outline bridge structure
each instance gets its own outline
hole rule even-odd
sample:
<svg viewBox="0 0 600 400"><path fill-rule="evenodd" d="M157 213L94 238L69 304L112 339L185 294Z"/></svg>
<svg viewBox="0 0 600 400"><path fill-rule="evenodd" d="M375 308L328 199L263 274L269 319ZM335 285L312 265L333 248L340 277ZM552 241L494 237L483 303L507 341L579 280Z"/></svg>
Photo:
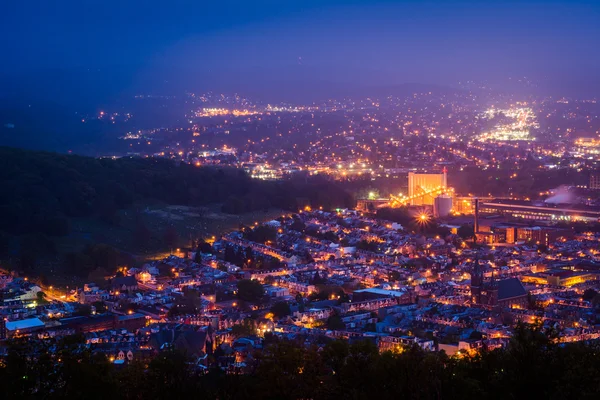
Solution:
<svg viewBox="0 0 600 400"><path fill-rule="evenodd" d="M396 208L412 204L416 201L420 200L421 203L425 203L425 200L430 200L432 204L434 199L438 196L445 194L449 195L453 197L454 193L454 189L441 186L436 187L432 188L424 188L418 184L415 190L416 193L410 196L406 196L400 195L399 196L391 195L388 206L394 208Z"/></svg>
<svg viewBox="0 0 600 400"><path fill-rule="evenodd" d="M410 196L400 195L392 195L388 198L372 199L359 199L357 205L357 210L365 212L374 212L378 209L387 207L396 208L416 204L426 204L433 203L434 199L439 196L445 194L454 197L454 189L440 186L438 187L425 189L420 186L416 189L416 193Z"/></svg>
<svg viewBox="0 0 600 400"><path fill-rule="evenodd" d="M445 167L441 173L426 173L408 172L408 195L398 194L400 195L392 195L388 198L381 198L377 199L373 198L358 200L357 210L367 212L374 212L378 209L387 207L396 208L407 206L434 206L437 196L446 195L454 198L454 189L447 186L447 171Z"/></svg>

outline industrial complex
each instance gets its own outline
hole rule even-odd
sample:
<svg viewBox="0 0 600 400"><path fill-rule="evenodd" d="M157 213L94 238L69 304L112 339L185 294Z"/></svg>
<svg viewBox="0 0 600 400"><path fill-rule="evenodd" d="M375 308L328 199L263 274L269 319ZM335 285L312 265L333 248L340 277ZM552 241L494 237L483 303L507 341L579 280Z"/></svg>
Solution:
<svg viewBox="0 0 600 400"><path fill-rule="evenodd" d="M426 212L436 218L440 218L455 233L460 226L466 223L473 226L474 240L480 243L495 244L512 244L530 242L547 245L557 239L570 237L571 231L555 226L560 223L578 222L600 222L600 207L573 202L567 203L559 203L486 197L456 196L453 188L447 186L447 172L444 168L441 173L408 172L408 195L392 195L388 198L358 200L357 210L369 213L373 213L382 208L414 207L419 213ZM474 216L466 221L464 216Z"/></svg>

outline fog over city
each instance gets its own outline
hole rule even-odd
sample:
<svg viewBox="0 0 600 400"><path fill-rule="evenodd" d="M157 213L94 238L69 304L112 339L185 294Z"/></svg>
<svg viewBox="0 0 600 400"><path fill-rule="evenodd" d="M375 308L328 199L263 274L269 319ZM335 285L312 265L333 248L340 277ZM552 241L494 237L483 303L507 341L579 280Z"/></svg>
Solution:
<svg viewBox="0 0 600 400"><path fill-rule="evenodd" d="M254 1L20 0L4 4L0 13L0 184L0 380L5 398L220 399L331 399L350 398L471 399L596 399L600 390L600 93L600 2L579 0L473 1L258 0Z"/></svg>

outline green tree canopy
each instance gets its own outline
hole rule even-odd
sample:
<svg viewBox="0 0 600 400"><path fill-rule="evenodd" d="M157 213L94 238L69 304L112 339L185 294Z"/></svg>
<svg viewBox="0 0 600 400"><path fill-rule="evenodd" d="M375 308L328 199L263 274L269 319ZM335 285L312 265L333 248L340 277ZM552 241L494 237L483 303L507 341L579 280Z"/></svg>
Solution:
<svg viewBox="0 0 600 400"><path fill-rule="evenodd" d="M264 291L261 283L255 280L243 279L237 282L238 293L237 294L239 299L248 302L255 303L260 301L264 295Z"/></svg>

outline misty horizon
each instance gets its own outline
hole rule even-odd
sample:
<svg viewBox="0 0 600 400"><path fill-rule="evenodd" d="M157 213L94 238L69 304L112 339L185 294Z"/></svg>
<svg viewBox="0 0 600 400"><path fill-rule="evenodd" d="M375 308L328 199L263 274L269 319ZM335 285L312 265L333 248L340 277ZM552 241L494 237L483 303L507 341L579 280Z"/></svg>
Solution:
<svg viewBox="0 0 600 400"><path fill-rule="evenodd" d="M122 3L110 1L64 2L50 5L34 1L35 7L30 9L27 4L10 4L3 18L4 55L9 62L0 65L1 97L61 95L61 91L76 94L79 84L86 90L86 80L96 81L112 100L122 94L143 93L179 94L186 91L211 90L248 93L270 100L320 100L328 96L351 95L351 90L414 83L459 87L459 82L472 81L505 89L508 82L526 78L532 81L531 93L543 95L593 96L600 86L596 71L600 63L600 56L594 49L600 36L597 23L600 7L593 2L535 1L523 4L511 1L495 2L370 2L334 1L291 2L282 5L271 1L246 2L226 1L215 5L175 0L169 7L152 7L152 3ZM289 92L308 91L300 97Z"/></svg>

